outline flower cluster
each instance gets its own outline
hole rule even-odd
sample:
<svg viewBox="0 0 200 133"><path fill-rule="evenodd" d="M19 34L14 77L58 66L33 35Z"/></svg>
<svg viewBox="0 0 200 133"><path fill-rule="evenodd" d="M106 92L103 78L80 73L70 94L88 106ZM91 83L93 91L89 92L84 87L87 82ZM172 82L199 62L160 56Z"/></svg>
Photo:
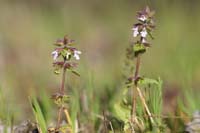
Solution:
<svg viewBox="0 0 200 133"><path fill-rule="evenodd" d="M62 39L58 39L54 45L56 45L56 47L52 53L51 54L53 58L54 62L53 63L54 68L55 66L55 70L54 72L58 74L60 69L60 68L64 68L70 70L71 70L78 65L76 64L78 63L72 62L70 61L74 58L76 60L80 60L80 56L79 56L81 53L82 52L73 47L74 41L75 40L71 40L66 36Z"/></svg>
<svg viewBox="0 0 200 133"><path fill-rule="evenodd" d="M132 29L133 33L133 37L139 39L135 42L134 43L134 48L135 56L136 56L140 53L142 53L146 51L146 48L150 46L150 44L147 40L148 36L152 38L153 39L151 32L152 32L152 31L155 27L153 19L154 13L154 11L150 11L149 7L146 7L145 9L139 12L138 11L137 18L139 22L135 24L134 25Z"/></svg>

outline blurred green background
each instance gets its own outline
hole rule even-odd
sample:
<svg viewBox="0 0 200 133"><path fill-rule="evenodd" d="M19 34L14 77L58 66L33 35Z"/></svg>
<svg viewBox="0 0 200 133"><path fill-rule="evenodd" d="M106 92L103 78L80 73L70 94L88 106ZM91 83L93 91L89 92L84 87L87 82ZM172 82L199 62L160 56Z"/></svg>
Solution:
<svg viewBox="0 0 200 133"><path fill-rule="evenodd" d="M155 38L152 42L152 46L149 50L143 57L142 62L141 75L155 78L160 77L164 82L164 90L178 90L192 88L199 89L200 71L200 63L199 59L200 55L199 34L200 36L200 1L196 0L103 0L0 0L0 85L7 100L7 105L12 107L14 111L21 119L25 118L31 114L28 96L34 92L40 95L40 90L45 89L46 93L50 95L51 93L56 91L59 87L60 77L53 74L52 60L51 53L54 47L53 44L57 38L61 38L66 34L76 41L77 46L82 52L81 58L78 69L81 75L80 79L69 73L68 80L68 86L75 86L84 90L85 81L87 83L88 75L92 75L95 86L95 91L100 92L99 94L104 95L105 91L110 89L114 90L120 86L122 78L125 49L132 42L132 26L136 21L136 11L140 10L147 5L156 11L156 29L154 33Z"/></svg>

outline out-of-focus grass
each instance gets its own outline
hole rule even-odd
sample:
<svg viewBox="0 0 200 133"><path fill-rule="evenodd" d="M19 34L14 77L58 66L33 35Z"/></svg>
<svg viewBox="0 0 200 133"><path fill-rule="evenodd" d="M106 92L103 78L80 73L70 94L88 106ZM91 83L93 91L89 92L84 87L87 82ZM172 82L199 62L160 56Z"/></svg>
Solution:
<svg viewBox="0 0 200 133"><path fill-rule="evenodd" d="M30 97L30 102L33 112L34 115L36 119L37 125L38 123L39 130L40 132L45 133L47 131L47 127L44 115L46 113L43 113L38 101L37 101L36 97Z"/></svg>
<svg viewBox="0 0 200 133"><path fill-rule="evenodd" d="M188 89L183 92L184 94L184 100L180 99L179 104L180 107L187 115L192 116L193 113L199 111L200 107L200 99L198 95L199 93L199 91L190 89Z"/></svg>
<svg viewBox="0 0 200 133"><path fill-rule="evenodd" d="M142 72L145 76L154 77L160 76L164 80L164 85L168 84L177 85L181 88L191 88L189 87L198 88L200 76L200 64L199 60L200 52L199 40L200 28L198 25L200 21L198 1L189 2L180 0L172 2L168 1L163 2L158 0L152 1L124 1L116 0L115 2L106 0L98 1L86 0L88 1L52 1L26 1L14 2L4 0L0 2L0 69L1 73L0 78L0 83L6 90L10 96L14 96L11 101L18 106L24 111L29 112L29 106L27 96L31 93L30 88L34 88L40 93L40 88L46 88L48 94L56 91L59 87L60 78L53 75L51 65L52 59L50 55L53 48L52 44L56 38L67 34L76 41L83 53L79 64L80 78L69 76L67 83L69 83L67 88L76 100L72 107L79 111L77 104L79 103L80 93L86 95L88 103L89 109L93 113L99 113L99 103L109 107L109 102L120 85L125 49L131 40L131 28L135 18L135 11L142 8L147 4L156 10L156 32L152 47L144 57L142 61ZM16 114L23 114L19 109ZM89 73L93 73L93 75L88 77ZM71 88L75 85L78 87Z"/></svg>
<svg viewBox="0 0 200 133"><path fill-rule="evenodd" d="M5 132L6 133L7 133L8 130L12 131L14 118L14 112L11 110L15 109L13 108L8 104L7 103L8 99L6 98L5 97L3 93L1 87L0 89L0 121L1 131ZM3 131L2 129L3 126Z"/></svg>

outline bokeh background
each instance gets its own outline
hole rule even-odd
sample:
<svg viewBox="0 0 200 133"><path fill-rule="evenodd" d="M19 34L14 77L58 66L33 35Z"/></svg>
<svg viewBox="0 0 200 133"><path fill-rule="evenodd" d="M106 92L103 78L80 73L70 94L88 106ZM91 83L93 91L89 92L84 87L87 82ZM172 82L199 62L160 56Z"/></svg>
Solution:
<svg viewBox="0 0 200 133"><path fill-rule="evenodd" d="M148 5L156 11L156 29L154 33L155 39L152 41L153 45L143 57L142 62L141 75L144 76L154 78L160 77L164 82L164 91L167 97L181 95L181 90L193 88L195 90L199 90L200 70L200 47L199 43L200 29L200 1L196 0L103 0L0 0L0 86L5 97L7 105L11 107L16 115L18 120L26 118L32 115L28 98L33 92L39 95L42 89L49 95L54 92L59 88L60 76L54 75L53 70L51 53L54 47L53 44L58 38L62 38L66 34L76 41L77 46L82 52L81 58L78 69L81 75L80 79L70 73L68 76L68 86L75 86L84 90L84 85L90 74L95 85L95 90L100 95L104 95L107 90L112 90L119 89L122 79L125 49L132 42L132 33L131 29L134 22L136 22L136 11L140 10Z"/></svg>

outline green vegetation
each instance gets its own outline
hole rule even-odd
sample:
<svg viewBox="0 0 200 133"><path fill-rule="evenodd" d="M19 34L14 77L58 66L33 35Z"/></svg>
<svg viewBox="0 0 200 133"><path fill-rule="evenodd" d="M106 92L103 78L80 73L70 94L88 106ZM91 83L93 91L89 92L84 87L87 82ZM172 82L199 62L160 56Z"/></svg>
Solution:
<svg viewBox="0 0 200 133"><path fill-rule="evenodd" d="M199 26L200 20L200 1L194 1L178 0L174 1L146 0L123 1L119 0L114 1L95 1L91 0L65 1L58 2L53 0L20 1L2 0L0 3L0 72L0 127L3 127L5 133L13 130L24 121L29 120L36 122L39 130L44 132L48 129L54 130L57 120L57 109L50 96L59 89L61 77L54 75L51 68L52 59L50 56L52 49L51 45L54 40L66 34L75 39L77 45L82 52L81 57L77 71L73 73L67 72L65 88L65 92L69 98L66 105L70 115L71 123L70 127L64 126L62 130L70 129L74 132L120 132L135 127L130 122L132 107L132 90L127 87L125 76L134 70L134 67L130 66L130 70L124 68L126 47L132 42L131 33L132 24L136 22L135 17L136 12L146 5L148 5L156 11L155 19L156 25L152 47L142 56L140 77L150 77L145 78L138 83L152 116L150 117L145 111L144 106L139 97L136 99L136 114L138 121L137 130L141 132L147 131L152 132L168 132L173 131L182 132L186 129L186 125L194 120L194 113L200 110L199 88L200 70L199 72L200 64L199 60L200 52L199 38L200 30ZM66 113L64 112L62 117L63 123L68 123L66 119ZM134 49L136 50L145 48L138 45ZM149 119L153 117L154 123Z"/></svg>

